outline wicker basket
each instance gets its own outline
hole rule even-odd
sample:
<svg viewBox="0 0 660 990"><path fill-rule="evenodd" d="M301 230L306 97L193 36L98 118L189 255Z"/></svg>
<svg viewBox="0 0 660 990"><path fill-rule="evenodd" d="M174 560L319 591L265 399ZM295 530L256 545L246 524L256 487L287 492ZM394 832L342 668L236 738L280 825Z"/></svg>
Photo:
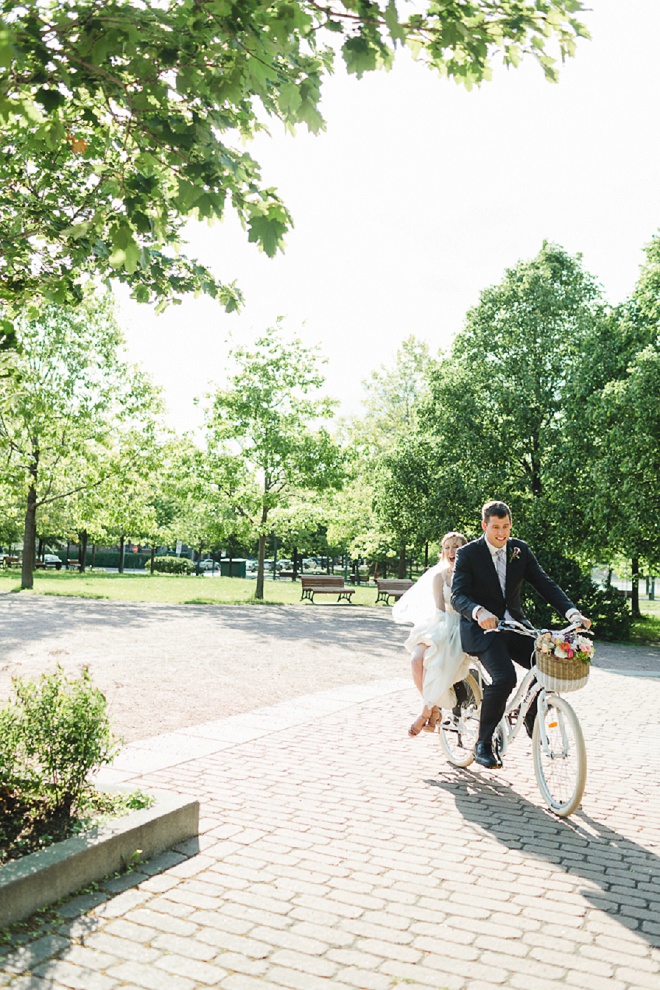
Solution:
<svg viewBox="0 0 660 990"><path fill-rule="evenodd" d="M590 665L581 660L556 658L554 655L535 650L535 661L537 669L537 679L544 688L559 693L566 693L578 690L586 685L589 675Z"/></svg>

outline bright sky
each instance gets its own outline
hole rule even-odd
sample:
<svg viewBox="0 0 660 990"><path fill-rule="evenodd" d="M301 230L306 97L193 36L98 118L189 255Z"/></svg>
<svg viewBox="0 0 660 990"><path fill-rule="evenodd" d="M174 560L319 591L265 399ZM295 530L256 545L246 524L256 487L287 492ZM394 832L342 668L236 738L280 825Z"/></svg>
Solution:
<svg viewBox="0 0 660 990"><path fill-rule="evenodd" d="M375 73L358 81L340 72L325 85L322 108L328 124L325 134L289 136L274 122L271 139L261 138L247 149L261 163L264 180L277 187L296 221L284 254L273 260L260 253L233 218L215 226L190 225L190 249L225 281L237 281L247 298L242 314L229 316L209 300L191 300L157 317L149 307L124 301L121 308L131 355L164 387L172 424L180 430L192 429L202 418L192 400L224 377L230 345L250 342L282 314L288 330L310 345L319 344L326 357L327 392L340 400L343 415L361 412L362 380L382 364L391 365L401 341L411 333L428 342L434 352L446 348L483 289L502 280L504 269L536 254L545 238L583 256L585 267L599 279L610 302L623 301L637 280L643 247L660 228L660 156L658 42L660 35L659 0L593 0L594 9L587 17L593 40L580 42L577 56L563 67L558 85L548 83L532 60L515 70L498 69L493 81L470 93L403 56L391 73Z"/></svg>

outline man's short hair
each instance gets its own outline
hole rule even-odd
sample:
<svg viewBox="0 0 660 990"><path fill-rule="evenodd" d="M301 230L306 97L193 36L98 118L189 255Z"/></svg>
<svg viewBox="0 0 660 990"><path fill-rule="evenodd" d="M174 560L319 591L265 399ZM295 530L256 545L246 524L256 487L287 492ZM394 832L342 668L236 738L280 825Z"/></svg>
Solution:
<svg viewBox="0 0 660 990"><path fill-rule="evenodd" d="M508 517L510 521L512 518L510 507L502 501L494 500L484 504L482 508L482 521L487 524L490 518L494 516L500 518Z"/></svg>

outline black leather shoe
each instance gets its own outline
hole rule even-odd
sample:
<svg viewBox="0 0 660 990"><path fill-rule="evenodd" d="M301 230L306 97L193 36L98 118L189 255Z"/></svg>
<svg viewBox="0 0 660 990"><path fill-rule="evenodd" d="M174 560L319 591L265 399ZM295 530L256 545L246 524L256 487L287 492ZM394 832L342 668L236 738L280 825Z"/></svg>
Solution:
<svg viewBox="0 0 660 990"><path fill-rule="evenodd" d="M502 763L499 757L493 752L492 743L477 742L475 749L475 762L489 769L497 769L502 767Z"/></svg>

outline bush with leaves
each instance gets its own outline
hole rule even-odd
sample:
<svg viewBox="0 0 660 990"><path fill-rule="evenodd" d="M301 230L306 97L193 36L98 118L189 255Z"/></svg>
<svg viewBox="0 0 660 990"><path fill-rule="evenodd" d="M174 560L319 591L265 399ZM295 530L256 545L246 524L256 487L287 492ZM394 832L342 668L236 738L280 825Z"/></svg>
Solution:
<svg viewBox="0 0 660 990"><path fill-rule="evenodd" d="M91 773L112 760L118 748L118 741L111 732L105 696L93 683L86 667L77 678L68 678L59 665L55 673L42 675L38 680L14 680L15 699L0 711L0 767L4 789L37 794L48 800L60 815L69 817L76 804L90 788L89 778Z"/></svg>
<svg viewBox="0 0 660 990"><path fill-rule="evenodd" d="M539 563L592 622L594 635L599 639L613 641L626 641L631 637L632 615L625 599L615 588L601 589L594 583L589 574L585 573L577 562L561 555L558 551L541 550L537 555ZM526 588L523 597L523 606L531 622L538 628L556 627L562 624L555 610L541 599L539 595L530 588Z"/></svg>
<svg viewBox="0 0 660 990"><path fill-rule="evenodd" d="M178 574L191 574L194 569L194 563L185 557L167 556L155 556L153 563L153 571L156 572ZM145 568L150 568L150 561L145 561Z"/></svg>

